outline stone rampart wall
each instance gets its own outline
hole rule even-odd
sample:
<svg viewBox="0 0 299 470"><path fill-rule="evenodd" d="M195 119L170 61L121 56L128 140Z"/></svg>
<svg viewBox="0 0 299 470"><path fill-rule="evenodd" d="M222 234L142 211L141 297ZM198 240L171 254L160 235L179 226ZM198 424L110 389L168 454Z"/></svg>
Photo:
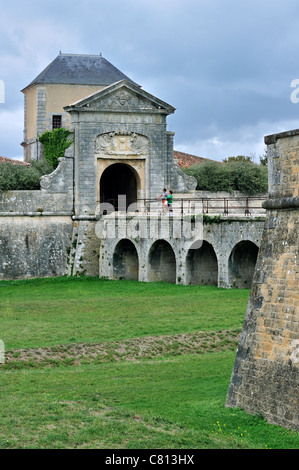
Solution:
<svg viewBox="0 0 299 470"><path fill-rule="evenodd" d="M17 279L60 276L65 274L71 243L73 227L73 222L71 217L67 216L26 216L0 217L0 279Z"/></svg>
<svg viewBox="0 0 299 470"><path fill-rule="evenodd" d="M60 276L65 274L71 248L73 228L73 158L63 158L55 171L49 175L42 177L40 190L32 191L8 191L0 193L0 279L11 279Z"/></svg>
<svg viewBox="0 0 299 470"><path fill-rule="evenodd" d="M269 187L270 199L263 206L268 210L250 297L227 398L227 406L241 407L250 414L261 414L271 423L278 424L288 428L299 430L299 299L299 265L298 261L299 247L298 235L299 231L299 130L271 136L265 139L268 149L270 183Z"/></svg>

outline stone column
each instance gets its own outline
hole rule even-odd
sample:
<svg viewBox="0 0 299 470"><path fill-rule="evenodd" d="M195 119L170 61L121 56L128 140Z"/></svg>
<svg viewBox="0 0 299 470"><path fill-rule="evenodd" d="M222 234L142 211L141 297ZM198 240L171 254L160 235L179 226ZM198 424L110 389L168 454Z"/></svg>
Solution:
<svg viewBox="0 0 299 470"><path fill-rule="evenodd" d="M298 410L299 406L299 257L299 129L292 131L265 137L268 148L269 182L269 199L264 203L267 213L264 230L245 319L233 370L226 403L227 407L240 407L250 414L261 414L268 422L299 431Z"/></svg>

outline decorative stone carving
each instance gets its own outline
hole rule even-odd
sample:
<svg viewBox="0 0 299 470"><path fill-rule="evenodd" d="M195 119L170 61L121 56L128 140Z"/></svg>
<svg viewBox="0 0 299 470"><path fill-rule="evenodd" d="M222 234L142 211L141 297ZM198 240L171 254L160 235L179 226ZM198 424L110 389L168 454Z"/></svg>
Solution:
<svg viewBox="0 0 299 470"><path fill-rule="evenodd" d="M119 158L134 157L145 158L149 153L149 138L133 132L121 131L116 131L100 135L96 138L95 145L95 152L98 158Z"/></svg>
<svg viewBox="0 0 299 470"><path fill-rule="evenodd" d="M120 91L116 96L117 99L121 106L125 106L129 105L131 98L128 92L124 91Z"/></svg>
<svg viewBox="0 0 299 470"><path fill-rule="evenodd" d="M100 99L90 104L90 108L98 110L102 109L107 110L125 110L127 111L133 109L133 110L138 109L142 111L144 110L148 111L157 109L152 102L127 90L121 89L116 92Z"/></svg>

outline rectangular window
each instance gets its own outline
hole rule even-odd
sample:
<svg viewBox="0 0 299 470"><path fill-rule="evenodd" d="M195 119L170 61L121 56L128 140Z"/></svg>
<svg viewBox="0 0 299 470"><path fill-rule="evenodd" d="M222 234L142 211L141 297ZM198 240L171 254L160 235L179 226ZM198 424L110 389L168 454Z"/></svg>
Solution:
<svg viewBox="0 0 299 470"><path fill-rule="evenodd" d="M60 115L53 115L52 118L52 129L57 129L62 127L62 116Z"/></svg>

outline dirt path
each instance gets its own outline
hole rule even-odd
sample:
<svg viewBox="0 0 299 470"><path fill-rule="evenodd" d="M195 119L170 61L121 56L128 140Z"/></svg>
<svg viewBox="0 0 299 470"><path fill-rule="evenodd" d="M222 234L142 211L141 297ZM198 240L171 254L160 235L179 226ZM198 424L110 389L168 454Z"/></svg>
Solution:
<svg viewBox="0 0 299 470"><path fill-rule="evenodd" d="M223 330L218 332L202 331L189 334L169 335L154 337L144 337L118 341L94 344L84 344L80 343L42 348L20 349L5 352L5 363L0 366L0 369L19 369L31 367L42 367L64 365L74 365L109 362L114 362L123 360L130 361L138 361L144 359L148 359L165 356L170 356L181 355L189 353L194 354L199 354L207 352L230 350L236 350L238 343L240 331Z"/></svg>

